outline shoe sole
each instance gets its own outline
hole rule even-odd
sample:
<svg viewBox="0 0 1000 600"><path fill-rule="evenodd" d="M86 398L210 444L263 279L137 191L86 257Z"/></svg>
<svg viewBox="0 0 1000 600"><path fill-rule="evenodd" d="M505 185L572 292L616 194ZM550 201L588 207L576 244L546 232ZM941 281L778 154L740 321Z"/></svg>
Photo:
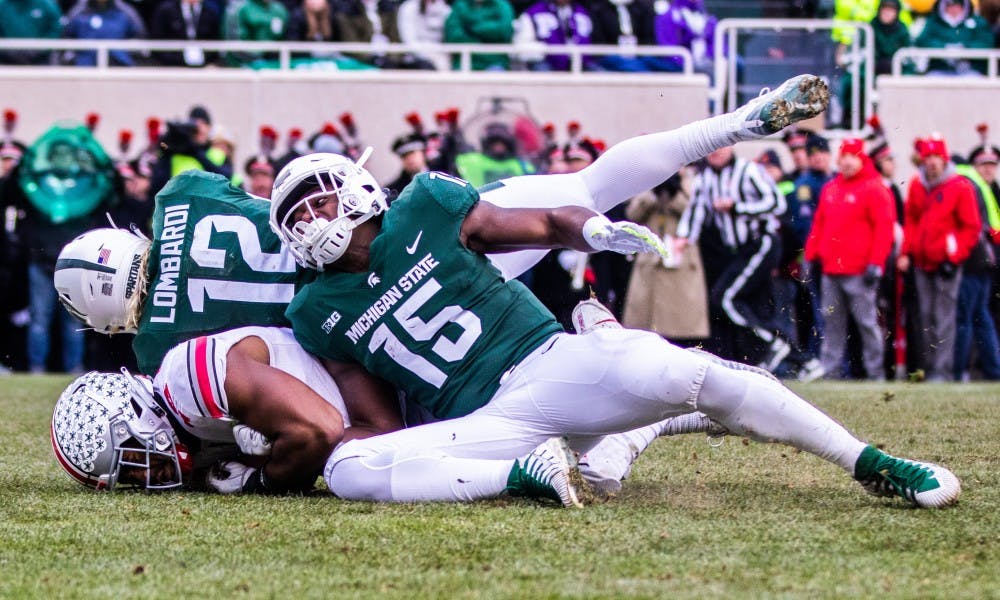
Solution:
<svg viewBox="0 0 1000 600"><path fill-rule="evenodd" d="M576 455L569 446L568 441L565 437L556 437L550 439L546 444L548 450L559 459L563 467L563 475L566 480L566 496L560 495L563 506L567 508L581 508L585 505L580 498L581 490L588 489L578 469Z"/></svg>
<svg viewBox="0 0 1000 600"><path fill-rule="evenodd" d="M774 101L772 108L765 123L766 128L773 132L777 132L796 122L817 116L827 108L830 98L829 88L823 80L815 76L803 76L797 84L792 80L790 84L796 90L793 99L779 98Z"/></svg>

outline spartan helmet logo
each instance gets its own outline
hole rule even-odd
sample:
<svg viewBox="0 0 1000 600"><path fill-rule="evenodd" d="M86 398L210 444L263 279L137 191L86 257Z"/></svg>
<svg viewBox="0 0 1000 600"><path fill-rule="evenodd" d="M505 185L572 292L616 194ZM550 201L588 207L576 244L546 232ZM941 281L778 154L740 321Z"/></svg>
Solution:
<svg viewBox="0 0 1000 600"><path fill-rule="evenodd" d="M381 281L379 277L373 272L368 275L367 281L368 285L372 288L376 287Z"/></svg>

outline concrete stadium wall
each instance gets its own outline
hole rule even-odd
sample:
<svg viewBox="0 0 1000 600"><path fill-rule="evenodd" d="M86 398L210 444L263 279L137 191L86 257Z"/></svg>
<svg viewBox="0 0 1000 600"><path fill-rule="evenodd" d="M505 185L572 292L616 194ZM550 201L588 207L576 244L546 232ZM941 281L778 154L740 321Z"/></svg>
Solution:
<svg viewBox="0 0 1000 600"><path fill-rule="evenodd" d="M16 136L29 142L61 118L82 121L88 112L96 111L103 117L96 135L114 157L117 152L117 131L126 127L135 133L133 156L145 142L145 122L150 115L166 120L183 118L192 105L202 104L212 113L214 123L223 126L236 141L238 169L257 148L259 125L272 124L282 135L278 148L284 149L284 136L291 127L301 127L307 136L327 121L335 121L344 110L354 113L363 141L376 149L369 166L382 182L395 177L399 163L389 149L393 138L409 129L403 115L417 109L428 126L433 126L433 112L452 106L460 108L463 120L470 117L483 97L525 98L533 116L542 123L552 121L562 133L567 121L580 120L585 133L612 143L631 136L674 127L707 116L708 80L703 76L662 75L540 74L512 73L484 74L381 72L262 72L231 70L124 69L103 71L69 68L4 68L0 70L0 107L17 109L21 118Z"/></svg>
<svg viewBox="0 0 1000 600"><path fill-rule="evenodd" d="M986 122L991 127L992 143L1000 145L1000 80L939 77L896 77L882 76L877 79L878 112L895 155L899 171L895 178L905 193L907 183L915 171L910 161L913 139L938 131L946 141L950 152L965 155L980 142L975 125Z"/></svg>

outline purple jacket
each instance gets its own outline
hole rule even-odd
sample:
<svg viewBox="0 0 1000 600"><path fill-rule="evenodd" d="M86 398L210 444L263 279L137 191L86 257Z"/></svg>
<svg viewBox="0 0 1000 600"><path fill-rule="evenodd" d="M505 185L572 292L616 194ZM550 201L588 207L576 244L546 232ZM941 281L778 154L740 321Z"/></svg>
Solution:
<svg viewBox="0 0 1000 600"><path fill-rule="evenodd" d="M556 3L543 0L526 9L525 14L530 16L534 29L536 39L547 44L563 44L570 43L580 45L590 45L593 26L591 18L586 9L575 3L569 5L571 12L565 22L561 24ZM569 55L548 55L545 59L553 70L568 70L570 63ZM590 60L585 57L585 63Z"/></svg>
<svg viewBox="0 0 1000 600"><path fill-rule="evenodd" d="M705 60L711 60L714 55L714 35L717 23L717 18L705 12L703 0L673 0L665 12L657 14L654 21L654 27L657 44L662 46L673 45L686 47L691 50L696 65ZM704 53L700 55L696 46L701 47L703 42ZM680 66L680 59L669 59L676 62Z"/></svg>

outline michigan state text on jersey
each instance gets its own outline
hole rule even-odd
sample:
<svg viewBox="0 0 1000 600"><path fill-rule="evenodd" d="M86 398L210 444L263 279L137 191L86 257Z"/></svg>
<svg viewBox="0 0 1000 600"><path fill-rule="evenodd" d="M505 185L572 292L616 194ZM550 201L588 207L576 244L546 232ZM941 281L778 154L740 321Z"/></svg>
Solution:
<svg viewBox="0 0 1000 600"><path fill-rule="evenodd" d="M298 340L308 352L333 359L356 362L407 392L408 399L422 405L440 419L467 414L486 403L498 389L503 373L561 329L549 311L518 281L506 281L485 256L465 248L458 239L464 217L480 198L469 183L440 173L418 175L386 212L381 231L370 247L370 271L363 273L324 272L295 296L287 312Z"/></svg>
<svg viewBox="0 0 1000 600"><path fill-rule="evenodd" d="M153 242L147 258L145 296L133 349L141 371L154 374L167 351L177 344L197 336L249 325L288 325L284 312L300 277L312 277L310 271L297 272L295 262L268 226L269 203L233 186L222 176L200 171L188 171L172 179L157 196L153 222Z"/></svg>

